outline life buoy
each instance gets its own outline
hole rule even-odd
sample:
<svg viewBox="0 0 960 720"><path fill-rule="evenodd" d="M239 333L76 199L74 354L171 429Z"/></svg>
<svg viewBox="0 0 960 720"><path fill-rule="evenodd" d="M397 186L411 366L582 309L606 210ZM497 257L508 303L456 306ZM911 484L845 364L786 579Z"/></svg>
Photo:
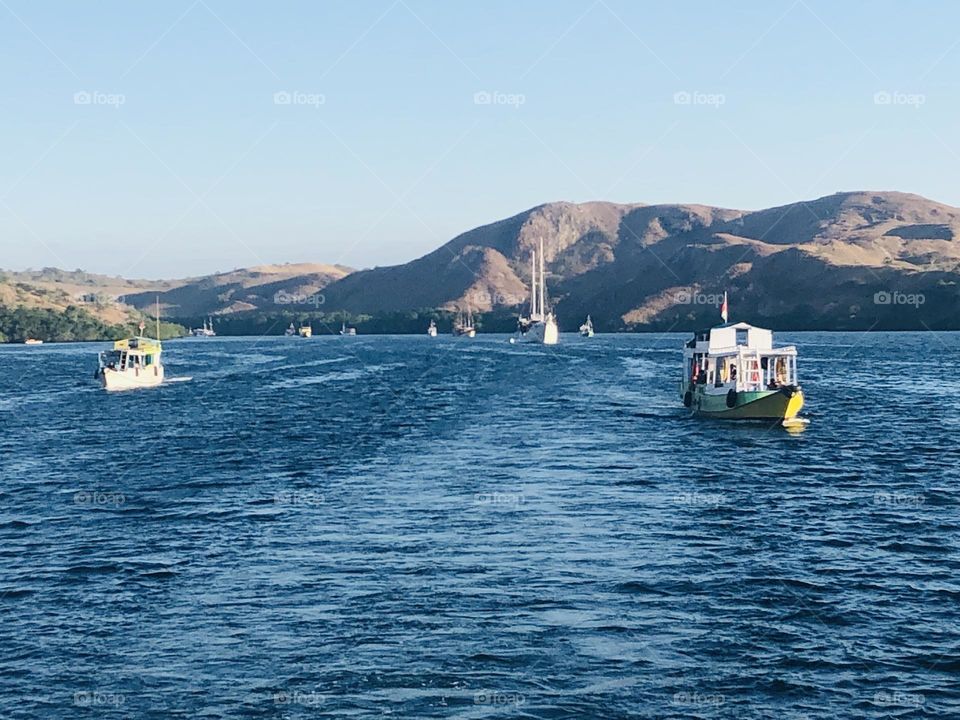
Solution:
<svg viewBox="0 0 960 720"><path fill-rule="evenodd" d="M733 409L736 405L738 392L734 389L730 389L726 396L726 407Z"/></svg>

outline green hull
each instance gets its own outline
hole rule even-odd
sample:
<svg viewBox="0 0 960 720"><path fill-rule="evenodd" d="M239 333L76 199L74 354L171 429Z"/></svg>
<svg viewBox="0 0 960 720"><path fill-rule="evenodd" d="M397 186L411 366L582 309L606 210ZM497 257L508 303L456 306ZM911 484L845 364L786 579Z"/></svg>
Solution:
<svg viewBox="0 0 960 720"><path fill-rule="evenodd" d="M783 420L795 417L802 407L804 401L802 391L798 388L786 388L774 390L738 392L732 408L728 406L727 394L715 395L704 392L704 386L697 386L693 391L689 407L694 415L719 419Z"/></svg>

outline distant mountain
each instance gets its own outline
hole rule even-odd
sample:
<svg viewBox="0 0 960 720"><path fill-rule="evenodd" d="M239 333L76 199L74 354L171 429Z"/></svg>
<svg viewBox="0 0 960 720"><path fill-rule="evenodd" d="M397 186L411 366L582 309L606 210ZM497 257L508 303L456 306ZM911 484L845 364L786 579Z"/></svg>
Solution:
<svg viewBox="0 0 960 720"><path fill-rule="evenodd" d="M326 288L326 308L363 312L468 306L480 311L515 308L526 301L530 250L543 238L549 288L564 328L571 329L589 312L603 329L668 329L717 320L717 297L727 289L736 317L786 327L930 327L960 326L957 283L960 278L960 210L914 195L896 192L850 192L753 212L694 205L625 205L600 202L547 204L462 234L428 255L403 265L356 272Z"/></svg>
<svg viewBox="0 0 960 720"><path fill-rule="evenodd" d="M846 192L774 208L746 211L689 204L548 203L464 233L426 255L405 264L357 271L339 265L297 264L261 266L184 280L152 281L130 280L53 269L0 275L0 305L62 308L79 301L106 322L122 322L135 308L151 313L157 295L165 317L185 319L214 315L338 312L378 316L415 311L466 308L493 315L501 326L527 302L531 251L543 240L549 292L563 329L574 329L589 312L601 330L643 329L678 330L716 321L721 293L729 291L732 317L780 328L869 329L960 328L960 210L916 195L897 192Z"/></svg>
<svg viewBox="0 0 960 720"><path fill-rule="evenodd" d="M188 317L240 313L253 310L274 311L296 307L300 309L318 309L325 301L320 292L331 283L347 276L352 270L344 266L308 263L259 266L179 281L170 281L170 289L158 293L152 289L148 292L127 294L123 298L123 302L142 309L151 309L159 296L162 314L172 317Z"/></svg>

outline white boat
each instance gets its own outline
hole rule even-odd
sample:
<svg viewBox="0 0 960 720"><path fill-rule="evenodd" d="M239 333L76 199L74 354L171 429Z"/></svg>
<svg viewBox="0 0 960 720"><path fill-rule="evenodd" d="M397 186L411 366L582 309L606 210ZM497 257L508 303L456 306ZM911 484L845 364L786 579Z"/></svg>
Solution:
<svg viewBox="0 0 960 720"><path fill-rule="evenodd" d="M452 332L454 336L463 337L474 338L476 334L476 330L472 312L469 308L465 314L462 310L458 311L457 315L453 324Z"/></svg>
<svg viewBox="0 0 960 720"><path fill-rule="evenodd" d="M122 390L160 386L164 379L164 368L161 360L162 348L159 338L159 308L157 314L157 339L151 339L143 336L144 322L139 323L140 333L137 337L116 341L111 351L99 353L98 366L95 376L106 390Z"/></svg>
<svg viewBox="0 0 960 720"><path fill-rule="evenodd" d="M297 335L297 331L295 326L292 322L286 330L285 333L286 336L293 336Z"/></svg>
<svg viewBox="0 0 960 720"><path fill-rule="evenodd" d="M557 344L559 337L558 325L554 313L547 308L546 295L543 242L541 237L539 244L539 258L536 249L531 254L531 277L530 312L528 316L521 316L518 320L518 329L514 341L519 342L533 342L549 345Z"/></svg>
<svg viewBox="0 0 960 720"><path fill-rule="evenodd" d="M300 338L312 338L312 326L308 324L303 324L305 325L301 325L298 331Z"/></svg>
<svg viewBox="0 0 960 720"><path fill-rule="evenodd" d="M433 337L437 337L438 331L435 321L431 319L427 332L428 336Z"/></svg>
<svg viewBox="0 0 960 720"><path fill-rule="evenodd" d="M204 320L202 328L194 328L191 334L195 337L215 337L216 335L213 326L212 318L209 318L209 322Z"/></svg>
<svg viewBox="0 0 960 720"><path fill-rule="evenodd" d="M342 336L356 336L357 332L355 327L347 327L343 322L339 333Z"/></svg>
<svg viewBox="0 0 960 720"><path fill-rule="evenodd" d="M31 338L27 338L23 341L25 345L41 345L44 341L39 339Z"/></svg>
<svg viewBox="0 0 960 720"><path fill-rule="evenodd" d="M594 336L594 329L592 321L590 316L588 315L585 322L580 326L579 331L581 336L590 338Z"/></svg>

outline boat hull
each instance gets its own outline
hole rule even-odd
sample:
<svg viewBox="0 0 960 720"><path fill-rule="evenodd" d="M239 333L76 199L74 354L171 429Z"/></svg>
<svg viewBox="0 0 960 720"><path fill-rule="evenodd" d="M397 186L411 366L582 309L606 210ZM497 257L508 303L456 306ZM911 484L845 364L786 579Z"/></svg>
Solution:
<svg viewBox="0 0 960 720"><path fill-rule="evenodd" d="M690 409L695 416L729 420L785 420L795 418L804 405L804 397L801 389L797 387L790 387L773 390L738 392L732 407L728 405L728 396L724 394L713 394L705 392L702 385L691 392Z"/></svg>
<svg viewBox="0 0 960 720"><path fill-rule="evenodd" d="M126 390L158 386L163 383L164 375L163 365L156 365L137 371L122 371L104 367L100 374L100 380L103 387L108 390Z"/></svg>
<svg viewBox="0 0 960 720"><path fill-rule="evenodd" d="M537 343L547 345L556 345L559 339L559 333L557 323L553 320L547 320L533 323L526 332L518 333L517 341L524 343Z"/></svg>

